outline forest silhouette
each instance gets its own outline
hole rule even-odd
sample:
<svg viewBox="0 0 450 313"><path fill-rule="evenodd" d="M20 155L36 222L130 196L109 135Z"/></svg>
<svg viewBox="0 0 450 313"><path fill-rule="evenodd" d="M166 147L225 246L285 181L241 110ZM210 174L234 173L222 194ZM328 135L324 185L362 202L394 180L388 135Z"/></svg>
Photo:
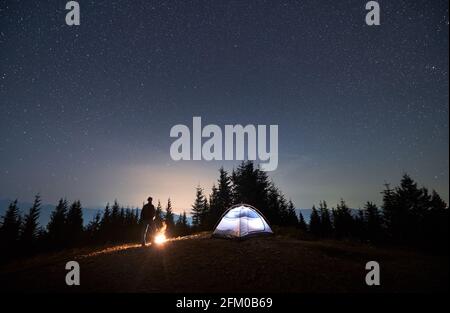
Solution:
<svg viewBox="0 0 450 313"><path fill-rule="evenodd" d="M402 245L447 254L448 238L448 205L436 192L420 186L408 175L404 174L398 186L393 187L387 183L382 191L382 205L378 206L368 201L363 208L358 210L350 209L342 198L336 207L329 208L325 201L321 201L318 207L314 206L308 224L301 212L297 214L294 203L286 198L281 191L268 176L251 162L243 162L230 173L220 167L218 181L213 185L211 194L206 196L202 187L196 186L195 199L190 211L193 223L189 223L186 212L175 218L170 197L163 208L159 199L157 204L155 222L157 228L161 228L164 223L167 227L166 234L169 237L183 236L199 232L212 230L226 209L236 203L247 203L259 209L271 225L275 226L278 231L291 230L301 239L313 240L320 239L354 240L377 245ZM38 225L41 203L41 196L37 194L30 209L22 216L16 200L11 202L1 221L0 230L0 242L2 249L2 260L79 246L139 242L141 229L140 210L122 207L117 200L100 212L85 226L83 222L82 203L78 200L70 204L64 199L60 199L54 210L46 227Z"/></svg>

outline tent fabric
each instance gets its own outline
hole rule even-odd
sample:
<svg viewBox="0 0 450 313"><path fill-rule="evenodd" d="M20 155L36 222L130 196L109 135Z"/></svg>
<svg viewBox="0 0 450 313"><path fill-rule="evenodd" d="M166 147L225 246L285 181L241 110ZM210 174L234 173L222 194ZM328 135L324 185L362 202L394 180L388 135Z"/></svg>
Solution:
<svg viewBox="0 0 450 313"><path fill-rule="evenodd" d="M263 216L257 209L249 205L243 204L239 204L228 209L222 216L213 233L213 237L232 238L242 238L254 235L267 234L272 234L273 232Z"/></svg>

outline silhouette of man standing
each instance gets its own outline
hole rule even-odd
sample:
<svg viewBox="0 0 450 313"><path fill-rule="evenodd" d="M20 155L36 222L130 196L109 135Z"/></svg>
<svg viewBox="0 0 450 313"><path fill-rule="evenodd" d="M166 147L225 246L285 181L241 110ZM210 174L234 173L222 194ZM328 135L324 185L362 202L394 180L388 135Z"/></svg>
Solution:
<svg viewBox="0 0 450 313"><path fill-rule="evenodd" d="M146 203L143 207L141 211L142 235L142 246L145 246L146 244L147 233L150 228L150 233L152 237L152 243L153 241L153 237L155 229L154 221L155 217L155 208L153 204L152 203L152 197L148 197L148 203Z"/></svg>

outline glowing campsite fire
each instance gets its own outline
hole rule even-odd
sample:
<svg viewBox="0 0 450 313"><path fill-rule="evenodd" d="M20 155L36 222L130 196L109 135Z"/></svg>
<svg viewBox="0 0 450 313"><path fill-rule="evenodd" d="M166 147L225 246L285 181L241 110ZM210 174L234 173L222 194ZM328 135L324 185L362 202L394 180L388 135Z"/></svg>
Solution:
<svg viewBox="0 0 450 313"><path fill-rule="evenodd" d="M164 243L167 239L165 233L166 228L166 224L164 223L162 227L156 231L156 233L154 239L155 244L160 245Z"/></svg>
<svg viewBox="0 0 450 313"><path fill-rule="evenodd" d="M156 244L161 244L165 242L166 241L166 237L165 234L156 234L155 238L154 240Z"/></svg>

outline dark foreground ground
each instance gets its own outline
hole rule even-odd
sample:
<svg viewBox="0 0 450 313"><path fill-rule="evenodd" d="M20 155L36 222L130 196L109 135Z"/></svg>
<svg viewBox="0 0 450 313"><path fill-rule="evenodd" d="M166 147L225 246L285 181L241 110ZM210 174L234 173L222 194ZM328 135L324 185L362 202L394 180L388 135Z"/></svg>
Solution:
<svg viewBox="0 0 450 313"><path fill-rule="evenodd" d="M94 292L370 292L374 291L417 292L448 291L449 283L448 257L440 257L402 250L374 248L364 245L332 241L305 241L280 237L255 238L244 241L232 241L209 238L208 233L173 240L160 247L150 247L142 248L136 245L126 245L98 248L90 248L66 251L55 254L39 256L1 266L0 273L1 290L43 292L51 291L68 292L75 291ZM367 287L365 283L365 263L372 260L378 261L381 267L381 287ZM71 260L79 261L81 269L81 286L65 286L65 263Z"/></svg>

